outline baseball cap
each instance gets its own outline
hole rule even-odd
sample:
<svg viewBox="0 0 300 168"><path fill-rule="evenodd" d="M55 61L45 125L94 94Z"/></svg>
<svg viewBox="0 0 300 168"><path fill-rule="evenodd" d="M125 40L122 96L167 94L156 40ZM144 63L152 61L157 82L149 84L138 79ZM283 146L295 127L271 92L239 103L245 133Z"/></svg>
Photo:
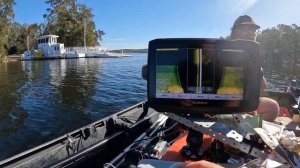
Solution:
<svg viewBox="0 0 300 168"><path fill-rule="evenodd" d="M235 27L241 25L252 25L257 29L261 28L259 27L261 26L257 25L251 17L247 15L241 15L243 16L239 16L235 21L233 27Z"/></svg>

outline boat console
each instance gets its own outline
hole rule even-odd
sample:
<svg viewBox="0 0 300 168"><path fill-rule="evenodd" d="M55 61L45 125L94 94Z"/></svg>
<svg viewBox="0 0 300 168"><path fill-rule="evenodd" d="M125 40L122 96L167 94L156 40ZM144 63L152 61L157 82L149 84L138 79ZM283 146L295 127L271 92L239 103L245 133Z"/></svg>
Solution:
<svg viewBox="0 0 300 168"><path fill-rule="evenodd" d="M259 45L257 42L244 40L235 40L235 41L215 39L157 39L149 42L147 78L148 94L149 106L160 112L171 112L179 114L200 115L204 113L211 114L217 114L247 112L256 110L259 102L260 84L262 76L261 69L261 62L259 51Z"/></svg>

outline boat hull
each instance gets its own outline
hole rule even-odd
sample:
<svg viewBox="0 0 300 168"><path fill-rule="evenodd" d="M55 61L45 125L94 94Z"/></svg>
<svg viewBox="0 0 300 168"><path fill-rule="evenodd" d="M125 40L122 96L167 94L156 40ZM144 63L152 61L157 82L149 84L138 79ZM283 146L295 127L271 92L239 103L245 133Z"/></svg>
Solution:
<svg viewBox="0 0 300 168"><path fill-rule="evenodd" d="M63 58L63 54L62 56L46 56L38 57L31 55L29 56L21 56L20 59L21 61L32 60L43 60L58 59L62 59Z"/></svg>
<svg viewBox="0 0 300 168"><path fill-rule="evenodd" d="M67 59L70 58L84 58L85 56L85 54L83 53L68 53L63 57Z"/></svg>
<svg viewBox="0 0 300 168"><path fill-rule="evenodd" d="M0 162L0 167L48 167L52 166L57 167L82 167L79 165L84 164L84 167L94 167L93 164L97 165L106 163L119 153L120 153L123 148L127 146L139 135L152 125L150 124L158 118L159 114L154 111L149 111L148 115L136 121L125 122L133 118L137 118L144 114L144 103L140 103L131 107L93 123L46 143L7 159ZM128 117L128 119L120 120L120 119ZM116 123L117 120L120 123Z"/></svg>

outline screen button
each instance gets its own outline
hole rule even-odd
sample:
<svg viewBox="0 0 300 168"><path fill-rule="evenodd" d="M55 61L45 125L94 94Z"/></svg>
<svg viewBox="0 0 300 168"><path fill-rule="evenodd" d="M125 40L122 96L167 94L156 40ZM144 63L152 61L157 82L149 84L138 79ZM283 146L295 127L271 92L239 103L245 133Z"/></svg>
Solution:
<svg viewBox="0 0 300 168"><path fill-rule="evenodd" d="M229 100L243 100L243 95L228 95L227 98Z"/></svg>
<svg viewBox="0 0 300 168"><path fill-rule="evenodd" d="M174 94L172 93L156 93L156 98L174 98Z"/></svg>
<svg viewBox="0 0 300 168"><path fill-rule="evenodd" d="M209 97L209 99L214 100L227 100L227 95L217 94L210 94Z"/></svg>
<svg viewBox="0 0 300 168"><path fill-rule="evenodd" d="M209 99L208 96L208 94L192 94L191 99Z"/></svg>
<svg viewBox="0 0 300 168"><path fill-rule="evenodd" d="M179 99L191 99L191 94L182 94L174 93L174 98Z"/></svg>

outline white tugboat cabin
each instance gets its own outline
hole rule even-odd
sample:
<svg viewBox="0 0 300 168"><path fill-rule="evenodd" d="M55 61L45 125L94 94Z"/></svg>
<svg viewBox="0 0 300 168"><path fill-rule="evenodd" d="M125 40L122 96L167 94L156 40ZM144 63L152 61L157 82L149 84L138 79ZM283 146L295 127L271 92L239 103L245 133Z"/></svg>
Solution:
<svg viewBox="0 0 300 168"><path fill-rule="evenodd" d="M65 51L64 44L60 43L57 43L57 38L60 36L54 35L45 35L38 38L37 39L38 46L38 50L29 50L23 53L20 60L42 59L50 59L63 58L65 55Z"/></svg>
<svg viewBox="0 0 300 168"><path fill-rule="evenodd" d="M38 46L38 50L41 51L43 56L50 57L62 57L62 56L65 52L64 44L60 43L57 43L57 38L60 36L54 35L44 35L46 36L42 36L38 38L37 37Z"/></svg>

